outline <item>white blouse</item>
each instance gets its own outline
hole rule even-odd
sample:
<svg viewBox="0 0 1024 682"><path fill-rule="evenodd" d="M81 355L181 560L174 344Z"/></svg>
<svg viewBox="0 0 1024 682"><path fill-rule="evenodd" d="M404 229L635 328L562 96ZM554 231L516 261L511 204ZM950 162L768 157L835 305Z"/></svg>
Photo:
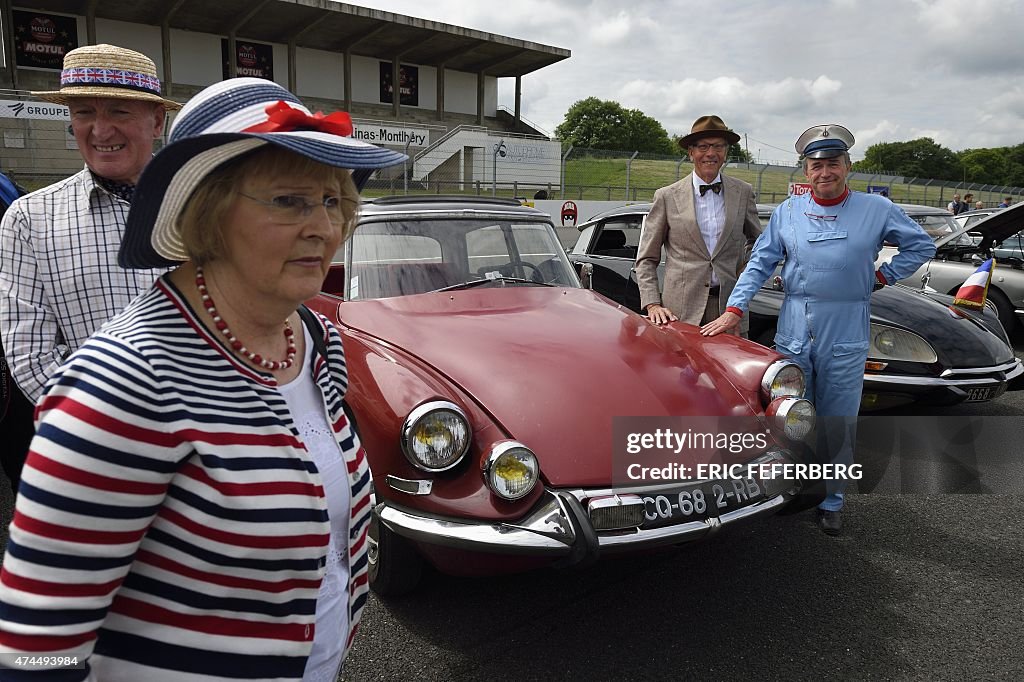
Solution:
<svg viewBox="0 0 1024 682"><path fill-rule="evenodd" d="M314 642L303 676L304 682L334 682L340 671L348 626L348 590L349 568L347 559L350 488L345 461L330 426L322 396L311 371L311 360L316 351L308 330L303 326L307 352L298 378L278 387L288 406L301 438L321 475L326 498L331 530L324 577L317 598Z"/></svg>

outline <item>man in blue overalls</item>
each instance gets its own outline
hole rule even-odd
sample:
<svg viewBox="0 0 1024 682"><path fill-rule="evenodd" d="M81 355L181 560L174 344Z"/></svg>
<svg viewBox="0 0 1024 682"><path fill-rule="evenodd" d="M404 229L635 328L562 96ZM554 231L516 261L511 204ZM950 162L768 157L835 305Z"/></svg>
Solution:
<svg viewBox="0 0 1024 682"><path fill-rule="evenodd" d="M845 183L851 167L849 151L855 137L844 126L830 124L811 127L801 134L795 145L813 192L789 198L776 208L766 229L755 243L751 257L728 300L726 313L702 327L701 333L710 337L738 326L750 300L782 260L785 299L780 312L775 340L777 350L801 366L807 379L807 396L814 401L819 418L819 447L831 462L851 464L869 340L871 291L909 276L935 254L935 245L923 229L894 204L882 196L850 191ZM827 481L828 495L818 508L818 524L827 535L839 535L846 480ZM899 246L899 253L876 271L873 264L884 241Z"/></svg>

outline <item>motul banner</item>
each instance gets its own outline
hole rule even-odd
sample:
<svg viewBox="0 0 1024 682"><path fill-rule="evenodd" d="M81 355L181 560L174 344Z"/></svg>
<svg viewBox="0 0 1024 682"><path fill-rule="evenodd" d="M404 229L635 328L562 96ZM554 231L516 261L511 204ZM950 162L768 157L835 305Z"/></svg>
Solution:
<svg viewBox="0 0 1024 682"><path fill-rule="evenodd" d="M418 67L409 65L399 64L399 82L400 104L408 106L418 106ZM380 103L393 103L394 84L392 82L392 62L380 61L379 65L380 77Z"/></svg>
<svg viewBox="0 0 1024 682"><path fill-rule="evenodd" d="M240 77L245 76L273 80L273 45L256 43L250 41L236 40L236 53L235 57L236 75ZM228 39L221 39L222 63L222 72L224 80L229 77Z"/></svg>
<svg viewBox="0 0 1024 682"><path fill-rule="evenodd" d="M24 67L61 70L65 53L78 47L77 30L77 19L73 17L22 10L13 10L15 58L18 67Z"/></svg>

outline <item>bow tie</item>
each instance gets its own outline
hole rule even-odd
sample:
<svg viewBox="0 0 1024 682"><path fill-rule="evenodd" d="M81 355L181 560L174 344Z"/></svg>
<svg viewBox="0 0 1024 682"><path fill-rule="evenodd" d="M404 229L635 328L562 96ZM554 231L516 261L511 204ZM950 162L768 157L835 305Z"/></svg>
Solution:
<svg viewBox="0 0 1024 682"><path fill-rule="evenodd" d="M701 196L704 196L708 190L710 190L717 194L721 192L722 186L722 182L720 181L710 184L711 185L703 184L699 185L699 192Z"/></svg>

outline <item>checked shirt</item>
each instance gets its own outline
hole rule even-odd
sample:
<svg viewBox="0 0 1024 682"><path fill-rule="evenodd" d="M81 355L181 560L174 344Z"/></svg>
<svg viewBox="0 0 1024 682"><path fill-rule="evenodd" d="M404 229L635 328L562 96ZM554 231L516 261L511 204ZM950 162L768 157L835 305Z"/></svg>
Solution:
<svg viewBox="0 0 1024 682"><path fill-rule="evenodd" d="M0 337L13 377L24 394L34 402L40 398L48 379L71 353L104 324L127 306L137 295L149 289L157 277L166 270L125 270L116 263L129 205L97 184L91 172L86 169L67 179L22 197L11 206L0 224Z"/></svg>

